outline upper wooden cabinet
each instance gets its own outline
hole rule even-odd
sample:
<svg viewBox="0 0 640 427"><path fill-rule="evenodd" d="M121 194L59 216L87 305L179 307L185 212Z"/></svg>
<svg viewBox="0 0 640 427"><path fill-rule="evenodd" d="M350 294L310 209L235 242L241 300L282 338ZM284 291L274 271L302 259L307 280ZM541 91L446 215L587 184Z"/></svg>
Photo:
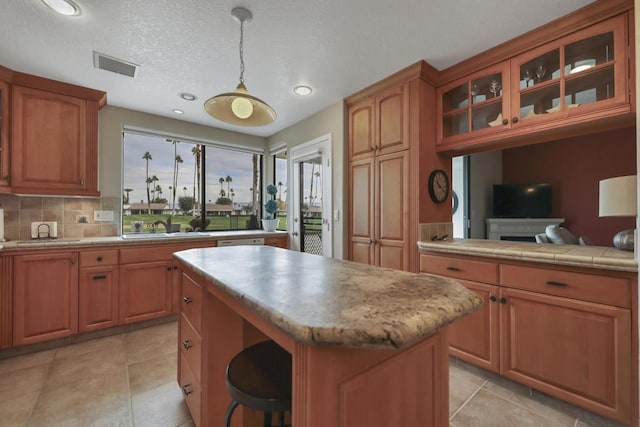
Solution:
<svg viewBox="0 0 640 427"><path fill-rule="evenodd" d="M10 124L9 120L10 94L9 85L5 82L0 80L0 192L9 192L9 186L10 156L9 148L10 144L9 135L9 130Z"/></svg>
<svg viewBox="0 0 640 427"><path fill-rule="evenodd" d="M506 140L533 139L546 133L584 129L594 129L593 126L606 124L627 116L633 111L630 82L629 49L629 15L623 13L517 55L438 88L438 151L451 151L497 144Z"/></svg>
<svg viewBox="0 0 640 427"><path fill-rule="evenodd" d="M97 181L97 126L98 102L44 90L14 85L12 91L12 163L11 184L14 193L98 196Z"/></svg>
<svg viewBox="0 0 640 427"><path fill-rule="evenodd" d="M349 107L349 159L354 160L401 151L409 148L409 87L405 83L387 90L372 98L368 98Z"/></svg>

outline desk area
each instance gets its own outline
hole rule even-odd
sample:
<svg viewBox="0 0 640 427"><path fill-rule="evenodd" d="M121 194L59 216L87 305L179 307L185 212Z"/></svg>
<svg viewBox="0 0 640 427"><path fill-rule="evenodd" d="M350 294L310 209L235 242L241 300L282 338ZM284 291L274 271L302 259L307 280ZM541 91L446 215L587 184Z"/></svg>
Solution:
<svg viewBox="0 0 640 427"><path fill-rule="evenodd" d="M391 425L448 426L448 359L445 326L479 308L483 300L453 280L425 274L408 273L269 247L239 247L192 249L174 254L180 265L183 297L189 299L190 304L183 304L179 340L199 341L199 357L193 357L194 346L186 351L181 345L178 379L185 392L187 404L198 426L222 426L226 407L230 401L225 388L225 367L235 354L254 343L271 338L293 356L293 400L292 425L301 427L328 426L376 426ZM233 417L238 426L260 425L259 415L245 409ZM201 305L200 313L193 313L194 299Z"/></svg>

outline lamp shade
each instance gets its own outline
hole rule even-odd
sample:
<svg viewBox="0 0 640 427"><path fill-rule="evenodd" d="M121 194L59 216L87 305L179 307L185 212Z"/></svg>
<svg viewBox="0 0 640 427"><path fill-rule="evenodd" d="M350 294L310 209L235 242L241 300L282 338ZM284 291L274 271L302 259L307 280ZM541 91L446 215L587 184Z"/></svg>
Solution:
<svg viewBox="0 0 640 427"><path fill-rule="evenodd" d="M258 98L251 95L247 92L246 87L241 83L234 92L220 94L207 100L204 104L205 111L215 118L230 124L242 126L262 126L273 122L276 117L276 112L267 104Z"/></svg>
<svg viewBox="0 0 640 427"><path fill-rule="evenodd" d="M637 212L637 175L629 175L601 180L599 183L599 216L636 216Z"/></svg>

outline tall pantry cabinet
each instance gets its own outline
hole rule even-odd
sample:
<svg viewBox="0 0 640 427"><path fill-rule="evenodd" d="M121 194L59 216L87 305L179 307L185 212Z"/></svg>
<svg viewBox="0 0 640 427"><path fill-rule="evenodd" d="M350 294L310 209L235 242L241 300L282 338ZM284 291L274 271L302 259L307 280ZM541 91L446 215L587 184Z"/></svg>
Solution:
<svg viewBox="0 0 640 427"><path fill-rule="evenodd" d="M348 256L352 261L409 271L419 271L416 246L419 238L418 226L419 222L432 222L445 221L450 212L446 202L436 206L427 196L427 176L432 169L443 169L450 175L451 166L449 159L439 157L435 152L436 141L434 76L438 73L425 62L419 62L345 99L348 112L349 241Z"/></svg>

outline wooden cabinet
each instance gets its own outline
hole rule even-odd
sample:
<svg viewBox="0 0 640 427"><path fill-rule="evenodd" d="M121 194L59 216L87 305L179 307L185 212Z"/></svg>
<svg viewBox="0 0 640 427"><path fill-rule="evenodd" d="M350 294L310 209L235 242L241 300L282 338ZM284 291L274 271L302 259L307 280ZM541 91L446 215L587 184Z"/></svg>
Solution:
<svg viewBox="0 0 640 427"><path fill-rule="evenodd" d="M172 296L174 264L171 258L172 251L165 247L153 247L120 249L120 257L119 278L120 282L119 291L119 323L130 323L167 315L172 313Z"/></svg>
<svg viewBox="0 0 640 427"><path fill-rule="evenodd" d="M57 252L45 254L22 255L14 257L14 329L13 344L17 346L58 338L69 336L78 332L78 252Z"/></svg>
<svg viewBox="0 0 640 427"><path fill-rule="evenodd" d="M415 249L418 233L417 224L428 219L438 221L450 216L450 210L446 212L430 203L426 194L426 175L433 169L444 169L448 174L451 169L450 160L435 155L435 113L434 104L435 90L429 77L434 71L423 61L397 73L347 99L349 126L348 201L348 260L409 271L418 271L418 258Z"/></svg>
<svg viewBox="0 0 640 427"><path fill-rule="evenodd" d="M203 353L202 344L202 312L204 293L200 285L183 272L180 278L180 302L181 312L179 316L179 339L178 382L184 394L186 403L196 426L200 426L201 412L200 406L201 402L202 366L201 358Z"/></svg>
<svg viewBox="0 0 640 427"><path fill-rule="evenodd" d="M10 141L9 137L10 121L10 91L9 84L1 80L0 81L0 192L7 192L11 190L9 186L10 168Z"/></svg>
<svg viewBox="0 0 640 427"><path fill-rule="evenodd" d="M89 251L80 253L80 274L78 288L78 332L84 332L112 327L118 325L118 299L119 295L118 288L118 250Z"/></svg>
<svg viewBox="0 0 640 427"><path fill-rule="evenodd" d="M288 249L289 245L288 244L288 235L283 235L285 236L271 237L266 237L264 240L264 244L270 246L278 247L286 249Z"/></svg>
<svg viewBox="0 0 640 427"><path fill-rule="evenodd" d="M424 254L420 254L420 271L458 279L460 283L483 298L485 304L473 313L457 321L448 327L449 345L450 354L481 367L498 373L500 369L499 338L499 307L498 267L496 263Z"/></svg>
<svg viewBox="0 0 640 427"><path fill-rule="evenodd" d="M488 261L473 257L421 253L421 271L459 279L461 283L485 298L484 308L449 326L450 354L597 413L624 423L630 423L632 418L633 384L637 384L632 363L632 299L638 282L632 274L593 269L545 265L504 260Z"/></svg>
<svg viewBox="0 0 640 427"><path fill-rule="evenodd" d="M461 150L497 144L503 141L543 138L545 134L599 130L596 124L603 125L627 116L634 110L631 95L628 13L623 13L545 44L536 45L517 55L438 88L439 151Z"/></svg>

